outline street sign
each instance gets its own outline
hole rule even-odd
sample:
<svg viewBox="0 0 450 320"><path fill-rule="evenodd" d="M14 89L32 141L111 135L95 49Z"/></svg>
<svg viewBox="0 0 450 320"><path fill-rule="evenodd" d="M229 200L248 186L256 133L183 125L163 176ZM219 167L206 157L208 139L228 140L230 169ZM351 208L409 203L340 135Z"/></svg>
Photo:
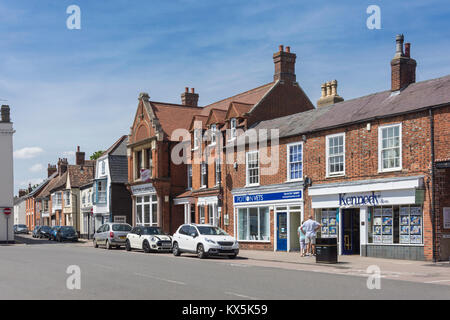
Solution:
<svg viewBox="0 0 450 320"><path fill-rule="evenodd" d="M3 213L6 215L10 215L11 213L11 208L3 208Z"/></svg>

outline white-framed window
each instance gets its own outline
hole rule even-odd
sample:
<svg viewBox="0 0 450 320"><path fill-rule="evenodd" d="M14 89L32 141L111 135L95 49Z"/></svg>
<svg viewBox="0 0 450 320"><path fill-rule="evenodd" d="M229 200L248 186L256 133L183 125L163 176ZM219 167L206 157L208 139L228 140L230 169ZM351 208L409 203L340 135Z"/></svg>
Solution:
<svg viewBox="0 0 450 320"><path fill-rule="evenodd" d="M107 202L107 180L105 179L101 180L97 180L96 183L96 203L103 203L103 204Z"/></svg>
<svg viewBox="0 0 450 320"><path fill-rule="evenodd" d="M136 225L145 226L158 226L157 213L157 198L156 193L152 195L142 196L136 196Z"/></svg>
<svg viewBox="0 0 450 320"><path fill-rule="evenodd" d="M220 225L219 224L219 220L217 204L215 203L210 203L212 204L208 204L208 224L216 226Z"/></svg>
<svg viewBox="0 0 450 320"><path fill-rule="evenodd" d="M291 181L294 180L301 180L303 177L303 143L293 143L287 145L287 176L288 174L287 180Z"/></svg>
<svg viewBox="0 0 450 320"><path fill-rule="evenodd" d="M68 190L64 192L64 201L66 208L68 205L69 207L71 202L70 199L70 191Z"/></svg>
<svg viewBox="0 0 450 320"><path fill-rule="evenodd" d="M211 141L210 145L215 145L217 140L217 126L216 124L212 124L210 127Z"/></svg>
<svg viewBox="0 0 450 320"><path fill-rule="evenodd" d="M235 137L236 139L237 131L236 133L237 127L237 120L236 118L232 118L230 121L230 140L234 139Z"/></svg>
<svg viewBox="0 0 450 320"><path fill-rule="evenodd" d="M215 182L218 186L221 181L221 163L219 158L215 160Z"/></svg>
<svg viewBox="0 0 450 320"><path fill-rule="evenodd" d="M187 187L188 189L192 189L192 164L188 164L187 167Z"/></svg>
<svg viewBox="0 0 450 320"><path fill-rule="evenodd" d="M249 185L258 185L259 183L259 152L257 151L246 152L246 184Z"/></svg>
<svg viewBox="0 0 450 320"><path fill-rule="evenodd" d="M105 161L101 161L101 174L104 175L105 175L106 172L105 167Z"/></svg>
<svg viewBox="0 0 450 320"><path fill-rule="evenodd" d="M207 187L208 185L208 166L206 162L202 162L201 165L201 187Z"/></svg>
<svg viewBox="0 0 450 320"><path fill-rule="evenodd" d="M379 170L381 172L402 170L402 128L401 124L394 124L392 125L380 126L378 133L378 146Z"/></svg>
<svg viewBox="0 0 450 320"><path fill-rule="evenodd" d="M328 135L326 138L326 170L327 176L331 176L344 175L345 173L345 133L340 133L338 134Z"/></svg>
<svg viewBox="0 0 450 320"><path fill-rule="evenodd" d="M237 233L239 241L263 241L265 242L270 241L270 220L269 207L252 207L248 208L238 208L238 220Z"/></svg>
<svg viewBox="0 0 450 320"><path fill-rule="evenodd" d="M199 223L201 224L205 224L205 207L203 205L199 205L201 206L198 206L199 214Z"/></svg>
<svg viewBox="0 0 450 320"><path fill-rule="evenodd" d="M198 149L199 148L200 142L201 130L199 129L194 129L194 149Z"/></svg>

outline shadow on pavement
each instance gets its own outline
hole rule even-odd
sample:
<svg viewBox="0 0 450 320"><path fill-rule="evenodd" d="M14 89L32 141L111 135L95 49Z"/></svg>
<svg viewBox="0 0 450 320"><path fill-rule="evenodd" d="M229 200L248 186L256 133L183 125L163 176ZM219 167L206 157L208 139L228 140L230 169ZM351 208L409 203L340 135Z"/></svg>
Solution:
<svg viewBox="0 0 450 320"><path fill-rule="evenodd" d="M38 239L40 238L34 238L30 235L22 235L16 234L15 236L15 240L16 244L36 245L54 245L61 244L61 243L54 241L52 241L46 238ZM61 242L64 243L69 243L67 242ZM72 243L76 243L74 242L69 242Z"/></svg>

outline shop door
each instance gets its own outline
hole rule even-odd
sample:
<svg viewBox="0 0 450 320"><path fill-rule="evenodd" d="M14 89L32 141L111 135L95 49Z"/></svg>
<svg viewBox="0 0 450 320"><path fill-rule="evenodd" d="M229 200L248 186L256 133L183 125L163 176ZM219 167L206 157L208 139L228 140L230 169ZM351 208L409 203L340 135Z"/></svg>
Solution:
<svg viewBox="0 0 450 320"><path fill-rule="evenodd" d="M287 251L287 213L285 212L281 212L277 213L277 251Z"/></svg>
<svg viewBox="0 0 450 320"><path fill-rule="evenodd" d="M347 255L358 254L360 253L360 218L359 209L344 209L342 216L342 227L343 229L341 242L342 244L342 253Z"/></svg>

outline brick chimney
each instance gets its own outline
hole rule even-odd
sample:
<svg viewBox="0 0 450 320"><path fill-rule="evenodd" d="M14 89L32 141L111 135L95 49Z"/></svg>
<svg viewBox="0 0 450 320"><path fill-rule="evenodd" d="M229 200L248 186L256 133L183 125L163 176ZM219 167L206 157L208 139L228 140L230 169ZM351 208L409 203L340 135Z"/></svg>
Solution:
<svg viewBox="0 0 450 320"><path fill-rule="evenodd" d="M76 165L78 165L83 166L85 163L85 152L81 152L80 150L80 146L77 146L76 159Z"/></svg>
<svg viewBox="0 0 450 320"><path fill-rule="evenodd" d="M58 172L59 176L60 176L66 172L68 167L68 163L67 158L60 158L58 161Z"/></svg>
<svg viewBox="0 0 450 320"><path fill-rule="evenodd" d="M54 165L48 164L48 177L49 177L56 172L57 172L57 168L56 165Z"/></svg>
<svg viewBox="0 0 450 320"><path fill-rule="evenodd" d="M277 80L283 81L287 83L295 83L296 81L295 69L296 55L290 52L290 48L288 45L285 52L283 45L279 45L279 52L274 53L273 58L275 66L274 81L279 81Z"/></svg>
<svg viewBox="0 0 450 320"><path fill-rule="evenodd" d="M403 50L403 46L404 38L403 34L401 34L396 36L396 52L394 57L391 61L391 91L397 91L406 88L410 83L415 83L416 73L416 68L417 64L415 60L410 57L410 50L411 46L410 43L405 43L405 53Z"/></svg>
<svg viewBox="0 0 450 320"><path fill-rule="evenodd" d="M1 117L0 122L10 122L10 109L9 105L3 105L2 104L0 114L1 112Z"/></svg>
<svg viewBox="0 0 450 320"><path fill-rule="evenodd" d="M334 104L345 100L342 97L337 94L337 88L338 84L337 80L333 80L322 84L321 87L321 96L319 100L317 102L317 107L322 107Z"/></svg>
<svg viewBox="0 0 450 320"><path fill-rule="evenodd" d="M25 196L27 194L27 190L25 189L19 189L18 194L19 198Z"/></svg>
<svg viewBox="0 0 450 320"><path fill-rule="evenodd" d="M31 185L31 183L29 183L28 189L28 193L31 193L33 189Z"/></svg>
<svg viewBox="0 0 450 320"><path fill-rule="evenodd" d="M184 92L181 95L181 100L183 105L189 106L193 106L197 107L198 105L199 94L195 93L195 88L191 88L191 92L189 92L189 88L187 87L186 87Z"/></svg>

